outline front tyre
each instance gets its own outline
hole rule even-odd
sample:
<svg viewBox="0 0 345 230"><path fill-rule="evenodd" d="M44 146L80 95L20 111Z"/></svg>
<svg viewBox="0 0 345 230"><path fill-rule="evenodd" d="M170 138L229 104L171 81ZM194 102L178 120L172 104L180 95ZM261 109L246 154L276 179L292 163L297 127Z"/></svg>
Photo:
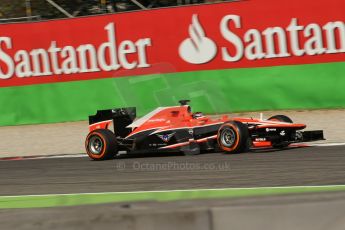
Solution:
<svg viewBox="0 0 345 230"><path fill-rule="evenodd" d="M293 123L293 121L288 116L282 115L277 115L273 116L267 119L271 121L276 121L289 123Z"/></svg>
<svg viewBox="0 0 345 230"><path fill-rule="evenodd" d="M248 140L249 136L248 127L242 123L238 121L230 121L225 123L219 128L217 137L217 141L219 146L221 150L225 151L227 153L241 153L247 151L248 151L249 146L248 144Z"/></svg>
<svg viewBox="0 0 345 230"><path fill-rule="evenodd" d="M86 137L85 145L86 151L90 158L94 160L105 160L114 158L118 150L117 141L115 136L114 133L107 129L97 129L88 134L87 139Z"/></svg>

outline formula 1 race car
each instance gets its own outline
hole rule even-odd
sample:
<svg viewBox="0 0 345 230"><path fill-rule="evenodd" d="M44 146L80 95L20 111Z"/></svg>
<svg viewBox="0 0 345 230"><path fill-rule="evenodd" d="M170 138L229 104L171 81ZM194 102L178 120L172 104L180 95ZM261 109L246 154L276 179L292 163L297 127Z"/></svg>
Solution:
<svg viewBox="0 0 345 230"><path fill-rule="evenodd" d="M222 151L226 153L238 153L245 152L252 148L265 147L282 148L286 147L292 143L322 140L324 139L322 130L310 131L301 131L307 125L293 123L291 119L283 115L276 115L266 120L249 118L231 118L225 115L218 119L213 119L204 115L200 112L192 113L191 108L188 104L189 100L180 100L180 106L163 107L159 107L146 115L136 120L136 108L132 107L126 108L118 108L106 110L100 110L93 116L89 116L89 128L90 132L87 137L85 143L86 151L90 158L97 160L111 159L120 151L125 151L126 153L159 152L181 152L187 155L193 155L198 154L203 151ZM113 125L113 131L109 130Z"/></svg>

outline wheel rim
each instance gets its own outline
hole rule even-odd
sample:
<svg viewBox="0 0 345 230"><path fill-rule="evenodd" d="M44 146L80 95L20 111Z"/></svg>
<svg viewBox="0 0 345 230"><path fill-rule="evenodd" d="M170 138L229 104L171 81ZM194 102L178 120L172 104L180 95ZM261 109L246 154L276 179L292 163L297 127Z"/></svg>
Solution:
<svg viewBox="0 0 345 230"><path fill-rule="evenodd" d="M88 147L91 153L97 155L101 154L101 153L103 149L103 143L102 139L98 136L95 135L91 137L89 142Z"/></svg>
<svg viewBox="0 0 345 230"><path fill-rule="evenodd" d="M236 139L236 135L234 130L229 128L227 128L223 130L221 134L221 141L222 145L226 147L230 147L234 144Z"/></svg>

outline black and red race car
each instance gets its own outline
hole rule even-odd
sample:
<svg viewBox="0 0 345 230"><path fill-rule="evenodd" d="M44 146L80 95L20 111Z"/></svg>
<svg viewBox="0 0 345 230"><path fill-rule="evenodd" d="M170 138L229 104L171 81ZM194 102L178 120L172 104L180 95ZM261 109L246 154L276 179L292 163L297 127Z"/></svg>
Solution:
<svg viewBox="0 0 345 230"><path fill-rule="evenodd" d="M187 155L194 155L204 151L222 151L228 153L238 153L245 152L252 148L265 147L282 148L287 147L290 143L313 141L324 139L322 130L310 131L301 131L307 125L293 123L291 119L283 115L276 115L266 120L249 118L231 118L225 115L217 119L213 119L204 115L200 112L192 113L191 107L188 104L189 100L181 100L179 106L163 107L159 107L146 115L136 120L136 108L132 107L126 108L119 108L97 111L96 115L89 116L89 128L90 132L87 137L85 143L86 151L90 158L97 160L110 159L117 155L119 151L128 153L155 152L181 152ZM113 130L110 129L112 125Z"/></svg>

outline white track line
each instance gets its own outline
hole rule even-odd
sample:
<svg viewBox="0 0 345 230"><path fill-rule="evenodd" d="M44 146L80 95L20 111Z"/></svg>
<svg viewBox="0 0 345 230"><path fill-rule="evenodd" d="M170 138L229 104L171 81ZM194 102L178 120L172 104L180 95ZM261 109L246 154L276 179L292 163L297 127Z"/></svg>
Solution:
<svg viewBox="0 0 345 230"><path fill-rule="evenodd" d="M309 146L318 147L324 147L339 146L343 146L345 145L345 141L344 143L310 143L306 144Z"/></svg>
<svg viewBox="0 0 345 230"><path fill-rule="evenodd" d="M43 159L50 158L48 159L53 158L75 158L88 157L88 155L86 154L73 154L69 155L61 155L45 156L40 156L32 159Z"/></svg>
<svg viewBox="0 0 345 230"><path fill-rule="evenodd" d="M205 189L188 189L182 190L184 189L176 190L165 190L143 191L138 191L116 192L112 192L80 193L76 193L54 194L47 194L25 195L16 195L4 196L0 196L0 198L6 198L27 197L37 197L66 196L88 195L106 195L127 194L132 194L153 193L159 193L180 192L188 192L209 191L216 191L237 190L257 190L278 189L276 190L283 189L292 189L297 188L295 189L314 188L332 188L334 187L345 188L345 185L321 185L317 186L284 186L278 187L280 186L266 187L248 187L240 188L242 187L234 188L227 188Z"/></svg>
<svg viewBox="0 0 345 230"><path fill-rule="evenodd" d="M66 154L64 155L54 155L48 156L50 155L44 156L23 156L21 160L27 160L44 159L48 159L67 158L79 158L88 157L88 155L86 154ZM345 142L333 143L302 143L304 142L300 143L291 144L291 147L324 147L341 146L345 146ZM14 159L6 159L7 157L5 157L4 160L1 160L1 157L0 159L1 161L11 161ZM8 157L10 158L18 158L16 157ZM17 157L20 158L22 157Z"/></svg>

